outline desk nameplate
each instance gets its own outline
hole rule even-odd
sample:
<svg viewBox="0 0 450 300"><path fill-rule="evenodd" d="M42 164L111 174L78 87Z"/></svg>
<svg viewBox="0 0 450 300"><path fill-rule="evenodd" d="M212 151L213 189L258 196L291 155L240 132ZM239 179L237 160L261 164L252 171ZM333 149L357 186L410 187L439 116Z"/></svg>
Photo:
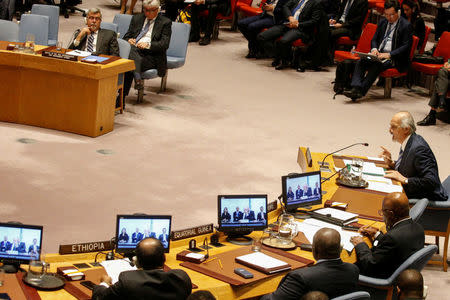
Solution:
<svg viewBox="0 0 450 300"><path fill-rule="evenodd" d="M57 52L47 51L43 51L42 54L43 57L47 57L52 58L65 60L72 61L78 61L78 57L74 55L71 55L63 53Z"/></svg>
<svg viewBox="0 0 450 300"><path fill-rule="evenodd" d="M106 251L114 249L114 245L109 241L97 241L99 242L80 243L76 244L60 245L59 250L59 254L71 254L86 253L91 252Z"/></svg>
<svg viewBox="0 0 450 300"><path fill-rule="evenodd" d="M203 225L195 227L177 231L172 231L171 236L171 240L174 241L193 237L210 233L214 232L213 231L213 224L211 223L212 224Z"/></svg>

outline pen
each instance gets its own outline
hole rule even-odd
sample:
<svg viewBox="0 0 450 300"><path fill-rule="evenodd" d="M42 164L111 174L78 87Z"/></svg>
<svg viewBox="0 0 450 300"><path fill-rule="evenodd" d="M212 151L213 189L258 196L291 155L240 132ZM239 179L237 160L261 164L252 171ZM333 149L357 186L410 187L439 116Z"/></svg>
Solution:
<svg viewBox="0 0 450 300"><path fill-rule="evenodd" d="M204 262L204 263L208 263L216 259L218 259L218 257L213 257L215 258L212 258Z"/></svg>
<svg viewBox="0 0 450 300"><path fill-rule="evenodd" d="M219 264L221 268L222 270L223 268L223 266L220 259L218 259Z"/></svg>
<svg viewBox="0 0 450 300"><path fill-rule="evenodd" d="M368 225L363 226L360 228L366 228L370 227L379 221L374 221L374 222Z"/></svg>

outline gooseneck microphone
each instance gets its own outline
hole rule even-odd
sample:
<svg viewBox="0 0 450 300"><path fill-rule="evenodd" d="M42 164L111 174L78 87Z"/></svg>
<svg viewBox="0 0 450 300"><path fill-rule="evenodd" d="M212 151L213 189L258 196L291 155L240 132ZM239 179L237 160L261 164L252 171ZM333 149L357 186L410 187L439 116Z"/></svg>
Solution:
<svg viewBox="0 0 450 300"><path fill-rule="evenodd" d="M321 168L322 167L324 166L324 162L327 157L333 154L338 152L352 147L358 145L369 146L369 144L367 143L356 143L351 145L350 145L341 149L340 149L328 154L325 156L320 164Z"/></svg>

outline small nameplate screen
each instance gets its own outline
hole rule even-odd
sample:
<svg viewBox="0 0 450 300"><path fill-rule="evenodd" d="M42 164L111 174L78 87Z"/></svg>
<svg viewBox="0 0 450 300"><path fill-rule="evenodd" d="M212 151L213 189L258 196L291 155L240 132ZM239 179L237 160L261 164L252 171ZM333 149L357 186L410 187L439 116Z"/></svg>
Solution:
<svg viewBox="0 0 450 300"><path fill-rule="evenodd" d="M72 61L76 61L78 60L77 56L67 54L56 52L47 51L43 51L42 54L42 56L47 57L59 59Z"/></svg>
<svg viewBox="0 0 450 300"><path fill-rule="evenodd" d="M171 238L172 241L174 241L193 237L205 234L212 233L213 231L213 225L212 223L210 224L204 225L192 228L182 230L178 231L172 231Z"/></svg>
<svg viewBox="0 0 450 300"><path fill-rule="evenodd" d="M83 243L64 245L60 245L59 250L59 254L71 254L86 253L91 252L106 251L114 249L114 245L109 242L111 241L98 241L100 242L95 242Z"/></svg>

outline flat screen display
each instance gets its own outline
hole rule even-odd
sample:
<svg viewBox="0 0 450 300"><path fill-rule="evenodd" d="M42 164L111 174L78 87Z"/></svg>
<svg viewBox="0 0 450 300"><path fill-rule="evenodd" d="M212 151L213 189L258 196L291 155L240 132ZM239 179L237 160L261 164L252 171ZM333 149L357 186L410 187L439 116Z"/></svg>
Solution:
<svg viewBox="0 0 450 300"><path fill-rule="evenodd" d="M116 250L119 252L127 252L134 251L138 243L142 240L149 237L159 239L165 248L165 252L169 252L170 244L171 220L172 216L152 215L137 216L135 215L118 215L116 225L116 241L117 239Z"/></svg>
<svg viewBox="0 0 450 300"><path fill-rule="evenodd" d="M231 231L237 228L247 228L253 230L261 230L267 227L267 195L218 195L218 216L219 230L224 231Z"/></svg>
<svg viewBox="0 0 450 300"><path fill-rule="evenodd" d="M29 225L18 224L0 223L0 259L4 261L15 261L23 263L29 262L31 260L40 260L42 242L43 226Z"/></svg>
<svg viewBox="0 0 450 300"><path fill-rule="evenodd" d="M303 207L322 203L321 182L321 178L320 171L311 172L285 176L282 177L282 181L283 197L287 210L292 211L299 207Z"/></svg>

